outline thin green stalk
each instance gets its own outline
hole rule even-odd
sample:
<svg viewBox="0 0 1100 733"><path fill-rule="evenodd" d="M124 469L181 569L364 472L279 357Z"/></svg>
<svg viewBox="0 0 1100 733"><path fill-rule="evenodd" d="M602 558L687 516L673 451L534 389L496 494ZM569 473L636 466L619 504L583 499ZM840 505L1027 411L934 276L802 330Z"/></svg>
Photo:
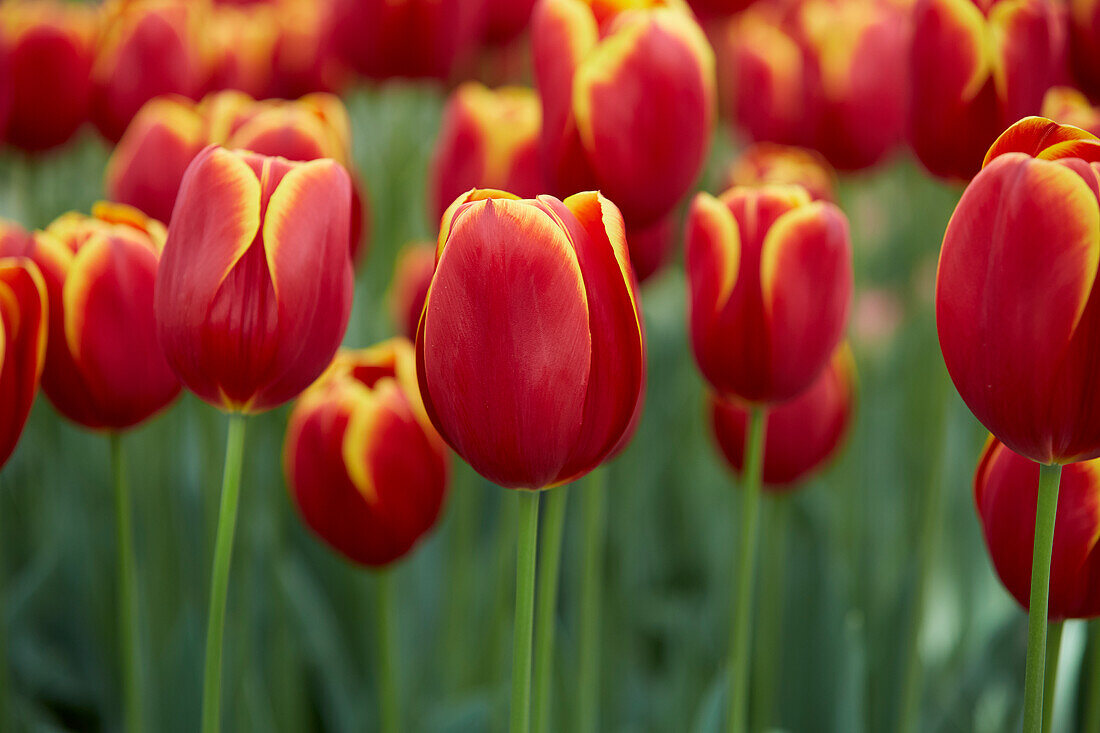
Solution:
<svg viewBox="0 0 1100 733"><path fill-rule="evenodd" d="M139 639L137 624L136 573L133 539L131 502L126 474L120 434L112 432L109 438L116 515L118 578L118 628L120 647L120 663L122 675L124 730L128 733L140 733L144 731L139 674L140 662Z"/></svg>
<svg viewBox="0 0 1100 733"><path fill-rule="evenodd" d="M225 463L212 571L204 673L202 715L202 733L218 733L220 725L222 654L229 576L239 500L245 435L245 416L236 412L229 419Z"/></svg>
<svg viewBox="0 0 1100 733"><path fill-rule="evenodd" d="M397 644L392 571L384 569L376 572L376 588L375 592L379 673L378 692L382 733L398 733L402 730L400 722L400 701L397 683Z"/></svg>
<svg viewBox="0 0 1100 733"><path fill-rule="evenodd" d="M1042 733L1050 733L1053 716L1056 693L1056 683L1064 622L1049 623L1045 664L1046 668L1044 687Z"/></svg>
<svg viewBox="0 0 1100 733"><path fill-rule="evenodd" d="M1024 718L1023 733L1040 733L1042 728L1050 564L1052 554L1055 520L1062 466L1056 465L1041 465L1037 502L1029 608L1028 639L1025 679Z"/></svg>
<svg viewBox="0 0 1100 733"><path fill-rule="evenodd" d="M583 491L583 536L582 540L583 566L580 594L579 664L577 678L577 733L595 733L599 729L600 653L601 649L600 618L602 598L602 577L605 535L605 515L607 499L605 481L605 468L594 469Z"/></svg>
<svg viewBox="0 0 1100 733"><path fill-rule="evenodd" d="M470 637L473 576L472 572L475 561L476 530L478 521L477 504L478 495L469 480L456 481L451 493L454 516L450 534L448 592L448 607L444 630L444 653L446 681L454 691L462 690L469 681L471 667L470 655L473 651L466 642ZM461 473L462 478L466 478L465 473Z"/></svg>
<svg viewBox="0 0 1100 733"><path fill-rule="evenodd" d="M729 733L745 733L747 721L748 664L750 643L749 635L753 605L752 596L761 483L764 438L767 416L764 408L758 405L751 407L746 441L740 528L740 544L736 567L733 624L731 639L729 716L727 722Z"/></svg>
<svg viewBox="0 0 1100 733"><path fill-rule="evenodd" d="M547 733L549 729L555 630L562 543L568 494L568 485L546 491L546 506L538 553L538 569L536 601L535 647L532 709L533 730L537 733Z"/></svg>
<svg viewBox="0 0 1100 733"><path fill-rule="evenodd" d="M770 498L765 507L765 524L761 557L762 563L761 592L757 613L753 668L753 703L751 707L752 730L766 730L772 727L776 686L780 672L785 562L787 543L787 527L789 520L789 497L781 495Z"/></svg>
<svg viewBox="0 0 1100 733"><path fill-rule="evenodd" d="M1086 733L1100 733L1100 620L1093 620L1088 623L1089 632L1088 637L1089 672L1086 689L1086 699L1082 730Z"/></svg>
<svg viewBox="0 0 1100 733"><path fill-rule="evenodd" d="M528 733L530 726L531 665L539 503L540 491L520 491L518 496L519 510L516 564L516 585L513 650L512 690L510 714L510 733Z"/></svg>

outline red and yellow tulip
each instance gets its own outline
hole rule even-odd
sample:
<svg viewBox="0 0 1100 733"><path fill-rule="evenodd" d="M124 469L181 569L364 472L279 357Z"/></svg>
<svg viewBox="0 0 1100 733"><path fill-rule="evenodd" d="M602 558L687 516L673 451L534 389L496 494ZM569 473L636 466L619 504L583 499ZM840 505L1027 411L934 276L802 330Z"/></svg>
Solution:
<svg viewBox="0 0 1100 733"><path fill-rule="evenodd" d="M45 284L38 268L30 259L20 256L12 256L7 248L11 243L0 239L0 414L0 468L4 465L13 452L23 429L37 392L46 354L48 303ZM0 233L9 227L0 221Z"/></svg>
<svg viewBox="0 0 1100 733"><path fill-rule="evenodd" d="M405 246L398 254L389 295L389 304L391 317L400 332L411 339L415 338L428 289L435 269L435 247L429 243L416 243Z"/></svg>
<svg viewBox="0 0 1100 733"><path fill-rule="evenodd" d="M726 187L739 186L756 186L770 184L797 184L806 189L814 200L836 202L837 175L834 169L820 153L810 149L765 142L750 145L727 168Z"/></svg>
<svg viewBox="0 0 1100 733"><path fill-rule="evenodd" d="M457 199L443 216L435 268L416 339L418 377L426 410L443 439L479 473L502 486L535 490L575 480L597 466L627 439L645 382L645 347L638 296L627 252L622 217L611 201L594 192L579 193L562 201L546 195L527 201L503 192L474 190Z"/></svg>

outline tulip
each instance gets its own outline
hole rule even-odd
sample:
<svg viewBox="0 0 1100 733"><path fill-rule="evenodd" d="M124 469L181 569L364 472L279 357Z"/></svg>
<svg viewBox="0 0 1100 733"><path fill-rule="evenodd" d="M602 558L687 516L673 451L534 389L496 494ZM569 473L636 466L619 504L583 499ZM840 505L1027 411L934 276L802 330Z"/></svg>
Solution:
<svg viewBox="0 0 1100 733"><path fill-rule="evenodd" d="M519 87L507 87L491 90L476 82L465 82L452 94L445 108L440 133L433 153L430 180L433 217L440 217L455 199L470 188L491 188L511 191L523 197L534 197L544 189L540 173L538 145L541 116L539 97L533 90Z"/></svg>
<svg viewBox="0 0 1100 733"><path fill-rule="evenodd" d="M482 38L486 43L494 45L504 45L523 33L528 27L536 0L485 0L484 16L483 21Z"/></svg>
<svg viewBox="0 0 1100 733"><path fill-rule="evenodd" d="M88 118L91 85L90 76L96 32L96 15L94 10L66 3L41 1L12 0L0 6L0 34L5 37L7 46L6 63L0 72L9 88L10 106L6 135L7 142L32 153L65 144ZM0 115L0 133L4 116Z"/></svg>
<svg viewBox="0 0 1100 733"><path fill-rule="evenodd" d="M1094 99L1100 98L1100 3L1095 0L1069 0L1069 37L1070 57L1075 78L1081 89Z"/></svg>
<svg viewBox="0 0 1100 733"><path fill-rule="evenodd" d="M277 4L275 45L270 60L272 64L271 86L266 96L292 99L316 92L338 93L348 82L348 70L339 53L334 38L336 18L336 2L329 0L322 2L315 0L282 0Z"/></svg>
<svg viewBox="0 0 1100 733"><path fill-rule="evenodd" d="M279 35L279 27L275 7L265 4L256 4L248 6L216 5L209 15L206 24L207 43L209 48L211 72L205 88L211 92L228 89L238 90L257 97L265 97L275 85L272 61Z"/></svg>
<svg viewBox="0 0 1100 733"><path fill-rule="evenodd" d="M1042 116L1063 124L1070 125L1081 128L1095 135L1100 133L1100 108L1092 106L1085 95L1071 87L1052 87L1045 95L1042 107Z"/></svg>
<svg viewBox="0 0 1100 733"><path fill-rule="evenodd" d="M918 0L914 10L914 26L911 56L912 96L910 107L910 142L918 158L933 175L950 179L967 180L980 170L985 151L999 134L1019 118L1039 112L1044 93L1058 79L1058 21L1052 5L1045 0L996 0L987 3L968 0Z"/></svg>
<svg viewBox="0 0 1100 733"><path fill-rule="evenodd" d="M123 430L142 422L170 404L181 388L157 341L153 310L153 294L158 264L165 237L164 225L127 206L97 203L90 217L76 213L65 214L35 236L32 256L43 273L50 302L49 343L42 384L47 397L60 413L82 426L95 429Z"/></svg>
<svg viewBox="0 0 1100 733"><path fill-rule="evenodd" d="M398 253L389 298L390 311L392 319L402 333L410 338L415 338L428 289L435 269L435 247L428 243L409 244Z"/></svg>
<svg viewBox="0 0 1100 733"><path fill-rule="evenodd" d="M540 0L531 19L535 74L543 105L542 148L544 169L550 188L560 195L597 187L618 205L630 229L642 230L666 217L695 182L707 154L716 113L714 55L701 29L683 4L651 0L632 4L630 10L595 0Z"/></svg>
<svg viewBox="0 0 1100 733"><path fill-rule="evenodd" d="M30 234L21 226L14 222L0 218L0 257L10 258L15 257L29 257L33 249L33 240Z"/></svg>
<svg viewBox="0 0 1100 733"><path fill-rule="evenodd" d="M196 100L204 89L210 72L199 44L199 34L205 19L202 12L203 4L174 0L120 0L106 10L107 19L92 71L92 119L103 136L111 142L118 142L130 122L146 102L160 95L176 94Z"/></svg>
<svg viewBox="0 0 1100 733"><path fill-rule="evenodd" d="M820 153L809 149L766 142L750 145L727 169L726 187L739 186L755 186L767 184L796 184L804 187L814 200L836 202L837 175L835 171Z"/></svg>
<svg viewBox="0 0 1100 733"><path fill-rule="evenodd" d="M0 425L0 468L7 462L15 448L28 416L37 391L46 353L48 304L45 285L37 266L26 257L10 256L4 241L0 239L0 395L4 413ZM0 231L5 226L0 221Z"/></svg>

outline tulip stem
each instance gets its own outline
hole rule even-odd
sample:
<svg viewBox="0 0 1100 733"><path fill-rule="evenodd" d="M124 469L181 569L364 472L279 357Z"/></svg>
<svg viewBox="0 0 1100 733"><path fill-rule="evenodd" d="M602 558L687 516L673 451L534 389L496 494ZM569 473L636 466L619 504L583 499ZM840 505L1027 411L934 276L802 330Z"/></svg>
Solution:
<svg viewBox="0 0 1100 733"><path fill-rule="evenodd" d="M549 729L555 629L562 542L568 494L568 485L546 491L544 526L539 538L535 628L535 647L532 710L533 730L537 733L547 733Z"/></svg>
<svg viewBox="0 0 1100 733"><path fill-rule="evenodd" d="M602 596L602 577L605 534L606 487L604 477L605 467L593 470L583 492L583 570L580 594L579 666L577 680L578 733L595 733L599 729L600 651L600 616Z"/></svg>
<svg viewBox="0 0 1100 733"><path fill-rule="evenodd" d="M1029 607L1028 640L1025 677L1024 721L1023 728L1024 733L1040 733L1042 729L1050 564L1052 553L1056 513L1062 465L1041 465L1037 501Z"/></svg>
<svg viewBox="0 0 1100 733"><path fill-rule="evenodd" d="M786 532L789 519L789 497L780 495L769 498L765 506L765 522L761 560L764 567L760 600L757 612L757 624L753 668L753 681L752 730L768 730L772 725L776 685L780 669L784 592L784 576L787 541Z"/></svg>
<svg viewBox="0 0 1100 733"><path fill-rule="evenodd" d="M1086 689L1085 707L1082 730L1088 733L1095 733L1100 731L1100 620L1088 621L1088 640L1089 676Z"/></svg>
<svg viewBox="0 0 1100 733"><path fill-rule="evenodd" d="M217 733L220 729L220 715L222 654L229 576L239 500L245 435L245 416L235 412L229 419L224 470L213 562L205 658L202 713L202 733Z"/></svg>
<svg viewBox="0 0 1100 733"><path fill-rule="evenodd" d="M530 725L531 670L538 522L540 492L520 490L518 498L519 508L517 545L515 611L514 623L511 710L510 733L528 733Z"/></svg>
<svg viewBox="0 0 1100 733"><path fill-rule="evenodd" d="M128 733L139 733L143 730L139 673L140 659L137 623L136 582L136 571L133 541L131 501L127 481L120 433L110 433L109 441L116 515L118 578L118 628L120 647L120 662L122 681L124 730Z"/></svg>
<svg viewBox="0 0 1100 733"><path fill-rule="evenodd" d="M379 665L378 693L382 733L401 733L400 710L396 668L397 658L397 645L392 572L388 569L380 569L376 574L376 587L375 591Z"/></svg>
<svg viewBox="0 0 1100 733"><path fill-rule="evenodd" d="M740 545L736 565L733 625L731 640L729 717L727 722L730 733L745 733L746 719L751 616L753 608L752 597L755 562L757 528L760 502L764 438L767 416L764 407L755 404L750 410L746 441L740 525Z"/></svg>
<svg viewBox="0 0 1100 733"><path fill-rule="evenodd" d="M1050 733L1053 715L1056 692L1056 683L1064 622L1058 622L1048 624L1048 634L1045 663L1046 667L1044 687L1042 733Z"/></svg>

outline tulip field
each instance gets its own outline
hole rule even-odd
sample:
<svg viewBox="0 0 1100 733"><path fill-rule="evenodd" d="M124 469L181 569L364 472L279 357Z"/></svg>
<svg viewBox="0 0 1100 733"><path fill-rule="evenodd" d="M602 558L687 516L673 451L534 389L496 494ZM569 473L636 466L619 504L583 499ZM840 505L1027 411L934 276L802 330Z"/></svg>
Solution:
<svg viewBox="0 0 1100 733"><path fill-rule="evenodd" d="M1100 2L1081 0L0 0L0 732L646 733L1100 733L1100 137Z"/></svg>

